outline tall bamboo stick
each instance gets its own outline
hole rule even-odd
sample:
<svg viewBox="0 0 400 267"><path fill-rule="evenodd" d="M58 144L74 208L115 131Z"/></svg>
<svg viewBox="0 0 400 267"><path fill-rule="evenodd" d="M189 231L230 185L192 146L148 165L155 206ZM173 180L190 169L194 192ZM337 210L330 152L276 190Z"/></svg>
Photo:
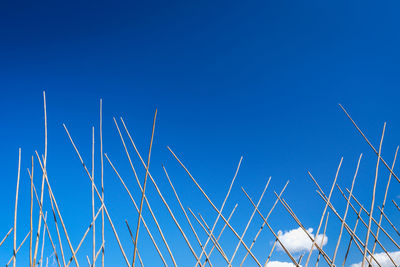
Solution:
<svg viewBox="0 0 400 267"><path fill-rule="evenodd" d="M94 173L95 147L94 127L92 127L92 172L92 187L91 191L92 203L92 219L93 223L92 232L92 267L95 267L96 245L96 240L95 221L95 208L94 189Z"/></svg>
<svg viewBox="0 0 400 267"><path fill-rule="evenodd" d="M103 180L104 174L103 152L103 145L102 126L102 99L100 99L100 123L99 127L100 137L100 149L101 169L101 194L102 202L104 202L104 184ZM101 266L104 267L105 244L104 224L104 211L102 208L101 221L101 228L102 244L101 251L102 255L101 260Z"/></svg>
<svg viewBox="0 0 400 267"><path fill-rule="evenodd" d="M21 148L19 148L19 153L18 168L18 172L16 190L15 204L14 215L14 225L13 229L14 234L13 249L13 267L16 267L16 250L17 228L17 214L18 200L19 186L20 176L21 158Z"/></svg>

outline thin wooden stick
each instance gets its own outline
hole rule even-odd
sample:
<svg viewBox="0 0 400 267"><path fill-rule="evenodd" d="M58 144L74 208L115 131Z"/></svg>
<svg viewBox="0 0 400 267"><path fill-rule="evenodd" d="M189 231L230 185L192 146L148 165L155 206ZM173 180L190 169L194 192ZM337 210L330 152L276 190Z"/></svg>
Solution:
<svg viewBox="0 0 400 267"><path fill-rule="evenodd" d="M264 265L264 267L267 267L267 265L270 259L275 248L278 241L279 237L281 233L282 232L278 232L278 238L276 238L271 249L269 254Z"/></svg>
<svg viewBox="0 0 400 267"><path fill-rule="evenodd" d="M142 212L144 199L147 180L149 169L150 160L154 134L156 119L157 113L157 109L156 109L153 121L152 133L151 138L149 150L145 177L143 187L141 200L140 204L138 220L136 230L134 246L134 250L132 263L132 267L136 266L135 265L135 262L137 246L139 232L140 228Z"/></svg>
<svg viewBox="0 0 400 267"><path fill-rule="evenodd" d="M5 236L0 242L0 248L1 246L5 241L10 234L13 230L13 228L12 226Z"/></svg>
<svg viewBox="0 0 400 267"><path fill-rule="evenodd" d="M177 157L169 147L167 147L168 149L172 154L178 162L184 169L189 176L201 192L213 208L220 216L228 226L237 238L240 239L240 237L234 229L229 223L226 219L221 213L208 196L194 178L185 166ZM247 245L242 241L241 243L242 243L245 248L249 253L257 264L257 265L261 267L261 265L257 258L254 255L249 249Z"/></svg>
<svg viewBox="0 0 400 267"><path fill-rule="evenodd" d="M95 184L94 183L94 188L96 193L98 197L101 201L103 206L104 211L111 226L115 237L118 243L120 250L124 257L125 261L128 266L129 267L131 267L129 261L128 261L122 245L120 241L117 233L113 223L107 209L102 197L97 188ZM90 180L91 181L93 180L92 179L91 175L88 170L74 142L73 141L71 136L65 124L63 124L64 127L73 147L76 152L79 159L84 169Z"/></svg>
<svg viewBox="0 0 400 267"><path fill-rule="evenodd" d="M124 181L116 169L106 153L104 154L110 165L116 174L120 181L124 187L130 198L137 212L139 212L139 209L131 194ZM142 221L144 226L158 253L160 257L163 262L164 266L167 266L167 264L151 232L147 225L147 224L143 217L142 216Z"/></svg>
<svg viewBox="0 0 400 267"><path fill-rule="evenodd" d="M44 114L44 121L45 145L44 150L45 160L46 162L44 163L45 165L47 161L47 117L46 100L45 91L43 91ZM35 247L33 257L33 263L35 263L38 250L40 233L42 216L39 213L37 232L36 236ZM41 188L40 203L41 207L43 205L44 189L45 181L45 177L43 172L42 179Z"/></svg>
<svg viewBox="0 0 400 267"><path fill-rule="evenodd" d="M52 191L50 184L48 180L47 173L46 169L44 169L44 165L42 165L42 163L38 154L36 150L35 152L36 153L41 169L44 174L50 197L54 203L54 207L56 208L57 214L60 220L65 235L70 249L72 254L74 253L74 252L68 233L66 227L64 223L55 198ZM77 267L79 267L79 265L78 261L76 257L74 257L74 260Z"/></svg>
<svg viewBox="0 0 400 267"><path fill-rule="evenodd" d="M92 203L92 219L93 223L92 230L92 267L95 267L96 245L96 240L95 221L95 208L94 189L94 173L95 147L94 128L93 126L92 128L92 187L91 191Z"/></svg>
<svg viewBox="0 0 400 267"><path fill-rule="evenodd" d="M400 233L391 221L387 216L383 210L379 207L378 208L381 212L383 216L384 216L387 221L392 227L397 234L398 235L400 236Z"/></svg>
<svg viewBox="0 0 400 267"><path fill-rule="evenodd" d="M167 250L175 267L177 266L176 263L175 259L166 239L162 230L162 229L159 224L155 214L152 209L150 203L145 194L145 200L146 204L155 223L158 231ZM137 183L141 192L143 191L142 185L141 184L138 178L136 171L134 167L129 153L127 148L123 137L115 118L114 117L114 122L117 129L127 157L129 161L130 165L135 177ZM146 168L146 164L140 154L131 136L129 131L126 126L122 118L121 119L121 120L130 141L141 161L143 166ZM151 180L153 180L153 179L150 172L148 174Z"/></svg>
<svg viewBox="0 0 400 267"><path fill-rule="evenodd" d="M54 243L51 236L50 231L47 225L47 211L44 215L43 212L43 207L41 203L40 202L35 186L33 184L33 187L36 199L39 206L39 213L42 218L43 216L44 228L47 232L54 252L55 257L57 261L58 266L61 267L59 260ZM31 174L30 177L32 177ZM36 266L36 261L35 264Z"/></svg>
<svg viewBox="0 0 400 267"><path fill-rule="evenodd" d="M388 191L389 188L392 175L392 173L390 173L389 176L385 191L384 199L383 200L382 207L380 210L380 215L379 219L378 224L380 226L382 221L383 215L383 211L385 207ZM397 146L393 162L391 168L391 170L393 170L395 165L396 160L398 151L399 150L399 146ZM378 227L375 235L377 239L379 237L380 227L379 227ZM376 244L377 243L375 239L372 251L373 254L375 252Z"/></svg>
<svg viewBox="0 0 400 267"><path fill-rule="evenodd" d="M94 225L97 218L100 213L100 212L103 208L103 204L98 210L94 217L93 217L92 221L85 232L79 243L77 247L74 251L68 262L66 266L68 267L75 257L79 250L82 244L90 230L93 226Z"/></svg>
<svg viewBox="0 0 400 267"><path fill-rule="evenodd" d="M183 212L188 223L191 229L194 234L199 245L202 250L203 246L192 224L188 216L186 211L183 206L177 193L173 185L165 168L163 164L162 166L163 170L170 185L179 204L180 207ZM209 264L211 265L210 262ZM207 262L209 262L208 260Z"/></svg>
<svg viewBox="0 0 400 267"><path fill-rule="evenodd" d="M318 236L320 230L322 225L323 219L325 215L327 209L330 202L330 199L332 195L336 182L339 172L343 160L343 156L340 161L339 165L337 169L334 181L331 187L331 188L328 199L321 217L319 225L316 232L315 236ZM312 243L311 248L306 261L305 267L307 267L310 259L311 257L312 251L315 244L315 239Z"/></svg>
<svg viewBox="0 0 400 267"><path fill-rule="evenodd" d="M67 267L71 264L72 260L76 257L76 255L78 252L82 244L90 230L92 228L96 221L97 217L103 209L103 204L96 213L93 218L91 223L89 225L82 237L81 240L78 245L74 251L74 252L71 257L68 261L67 265L66 265Z"/></svg>
<svg viewBox="0 0 400 267"><path fill-rule="evenodd" d="M210 229L203 218L202 218L200 214L199 215L203 222L203 223L201 222L189 207L188 208L189 211L201 227L208 237L212 237L210 239L221 255L224 259L226 263L229 263L229 261L226 256L227 255L223 252L222 248L214 236L215 235L211 235L210 230Z"/></svg>
<svg viewBox="0 0 400 267"><path fill-rule="evenodd" d="M11 262L11 261L15 260L13 261L15 262L16 255L22 246L23 245L30 234L29 231L27 234L16 250L14 254L10 259L6 265L6 267L8 267L8 266Z"/></svg>
<svg viewBox="0 0 400 267"><path fill-rule="evenodd" d="M314 239L298 218L287 202L279 197L276 192L274 192L278 199L284 207L296 222L299 226L304 232L312 242L314 242L317 249L322 255L327 263L329 264L327 265L332 265L332 261L326 253L322 248L322 244L320 245L316 243L316 240L318 236L316 234Z"/></svg>
<svg viewBox="0 0 400 267"><path fill-rule="evenodd" d="M322 249L324 241L326 235L326 231L329 217L329 212L327 212L327 217L326 215L324 230L321 242L321 249ZM316 264L315 267L318 267L319 261L321 255L321 251L319 251L317 258Z"/></svg>
<svg viewBox="0 0 400 267"><path fill-rule="evenodd" d="M278 241L281 246L285 252L289 257L293 263L294 265L298 267L299 265L296 260L295 260L291 254L283 244L280 240L278 236L273 230L272 228L267 221L265 217L264 217L256 206L251 198L244 189L242 186L242 190L250 202L257 211L260 216L263 220L271 232Z"/></svg>
<svg viewBox="0 0 400 267"><path fill-rule="evenodd" d="M354 241L361 253L361 254L365 254L364 253L359 244L355 241L358 241L361 245L363 247L365 247L365 245L361 240L350 228L346 222L345 223L344 225L346 230L350 235L355 237ZM343 222L343 220L337 212L336 210L330 202L329 201L329 206L331 209L341 222ZM324 193L317 190L317 192L322 199L327 203L327 198L324 194ZM367 253L369 253L374 261L379 265L377 266L381 266L379 263L370 251L370 250L367 249ZM380 246L384 249L384 248L379 241ZM370 264L369 260L367 258L366 261ZM391 258L390 256L389 254L389 258ZM361 217L360 218L362 221Z"/></svg>
<svg viewBox="0 0 400 267"><path fill-rule="evenodd" d="M251 250L257 240L257 239L264 227L265 227L266 223L265 224L264 220L256 235L253 240L251 246L250 244L249 250ZM266 219L267 221L269 217L272 212L276 206L279 200L277 198L273 205L266 217ZM289 180L288 180L285 185L281 191L279 195L279 197L281 197L287 186L289 184ZM246 253L246 254L242 260L240 267L242 267L248 255L248 253Z"/></svg>
<svg viewBox="0 0 400 267"><path fill-rule="evenodd" d="M352 242L354 238L352 237L354 236L351 236L349 242L346 252L342 265L342 267L344 267L349 253ZM361 207L358 213L357 212L357 217L353 231L355 234L356 232L356 231L360 217L360 214L362 210L362 209Z"/></svg>
<svg viewBox="0 0 400 267"><path fill-rule="evenodd" d="M213 242L213 246L208 254L205 253L206 259L205 261L210 261L210 258L212 253L214 249L215 247L216 249L216 244L214 243ZM224 225L221 230L216 240L217 244L218 242L219 240L227 225L228 224L224 224ZM238 205L239 204L236 204L230 214L227 220L229 222L235 211ZM203 267L205 264L204 262Z"/></svg>
<svg viewBox="0 0 400 267"><path fill-rule="evenodd" d="M332 260L332 264L335 264L335 261L337 253L340 243L343 231L344 223L341 224L340 232L336 245L334 253ZM352 183L350 193L350 195L351 196L353 192L355 182L358 172L360 163L362 156L362 154L360 154L357 165L356 169ZM350 202L350 197L349 198L347 202L345 212L343 218L343 222L345 222L347 215Z"/></svg>
<svg viewBox="0 0 400 267"><path fill-rule="evenodd" d="M45 232L45 227L43 227L42 240L41 254L40 263L40 267L42 267L43 256L44 248L45 240L45 236L46 230ZM47 219L47 211L45 214L45 219Z"/></svg>
<svg viewBox="0 0 400 267"><path fill-rule="evenodd" d="M18 172L16 190L15 204L14 215L14 224L13 231L14 235L13 246L13 267L16 267L16 248L17 230L17 212L18 202L19 186L20 176L21 158L21 148L19 148L19 153L18 168Z"/></svg>
<svg viewBox="0 0 400 267"><path fill-rule="evenodd" d="M397 203L393 200L392 201L393 203L396 207L399 212L400 210L400 208Z"/></svg>
<svg viewBox="0 0 400 267"><path fill-rule="evenodd" d="M101 197L103 203L104 201L104 184L103 180L104 174L103 152L103 147L102 128L102 99L100 99L100 123L99 127L100 135L100 149L101 169ZM104 267L105 244L104 224L104 212L102 209L101 219L102 217L101 226L102 245L101 249L102 253L101 263L101 266Z"/></svg>
<svg viewBox="0 0 400 267"><path fill-rule="evenodd" d="M63 261L63 266L66 266L66 264L63 249L61 237L57 221L56 211L55 213L53 201L50 195L50 200L53 216L53 217L55 224L57 234L59 242L60 249L61 253L62 263Z"/></svg>
<svg viewBox="0 0 400 267"><path fill-rule="evenodd" d="M365 263L366 253L367 248L369 239L369 234L371 230L372 219L375 201L376 185L377 185L378 173L379 165L381 154L382 145L385 131L386 126L386 122L385 121L383 129L380 143L379 148L378 157L377 161L376 168L374 183L372 197L370 212L366 237L364 252L363 258L362 262L361 267L364 267Z"/></svg>
<svg viewBox="0 0 400 267"><path fill-rule="evenodd" d="M256 212L256 209L254 209L243 232L232 256L229 262L229 266L231 266L237 252L240 246L240 240L243 240L244 236L245 235L250 224ZM259 199L256 206L258 208L266 191L266 189L267 189L271 179L271 177L270 176Z"/></svg>
<svg viewBox="0 0 400 267"><path fill-rule="evenodd" d="M33 178L32 176L30 187L30 197L31 195L30 202L30 236L29 255L29 261L30 267L32 267L33 264L32 259L33 261L32 252L33 233ZM32 165L31 170L32 168L32 175L33 177L34 169L34 158L32 155L31 161Z"/></svg>
<svg viewBox="0 0 400 267"><path fill-rule="evenodd" d="M361 134L364 139L375 153L377 155L378 155L378 151L375 148L367 138L365 135L357 125L353 119L352 119L348 113L340 103L339 105L343 111L344 111L346 115L350 120L355 127L356 127L357 131ZM391 169L389 166L382 157L378 157L382 162L385 166L392 174L397 180L400 184L400 180L397 176Z"/></svg>
<svg viewBox="0 0 400 267"><path fill-rule="evenodd" d="M125 220L126 225L128 229L132 242L133 244L134 242L134 238L132 232L130 228L127 220ZM139 261L142 267L143 267L143 264L139 251L137 251Z"/></svg>

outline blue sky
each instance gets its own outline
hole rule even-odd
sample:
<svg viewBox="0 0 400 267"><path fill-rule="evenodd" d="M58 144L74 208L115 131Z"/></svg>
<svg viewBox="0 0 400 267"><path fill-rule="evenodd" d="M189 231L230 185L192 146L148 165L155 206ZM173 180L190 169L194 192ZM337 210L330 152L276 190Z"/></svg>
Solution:
<svg viewBox="0 0 400 267"><path fill-rule="evenodd" d="M180 1L139 3L130 1L108 1L11 3L1 2L0 15L0 112L2 152L0 158L2 168L0 198L4 218L0 222L0 235L6 232L12 224L18 153L18 147L23 149L18 240L22 240L28 228L29 184L26 169L35 150L43 153L43 128L42 91L46 89L48 106L49 140L48 170L52 185L74 243L77 243L90 220L90 184L65 134L62 123L66 123L88 165L90 165L91 127L96 129L96 166L99 166L98 126L99 98L104 100L104 149L129 183L139 202L139 193L112 119L123 115L144 158L147 154L154 111L158 109L157 126L150 169L177 214L181 213L163 174L161 164L165 165L185 204L209 216L210 224L215 214L165 147L170 146L184 162L219 207L241 156L245 158L226 208L231 210L237 201L240 209L234 223L240 233L252 210L239 187L244 186L254 199L258 198L268 177L273 176L262 206L265 214L274 201L273 190L279 191L287 180L291 181L285 196L306 226L316 229L324 205L315 192L315 187L306 174L310 170L328 192L341 156L345 157L338 182L349 188L360 152L364 154L356 189L357 196L369 207L376 157L339 108L338 102L346 107L373 143L377 147L384 122L388 123L383 146L384 159L391 164L398 141L400 120L398 115L400 47L398 3L391 1L378 4L372 1L310 1L302 3L290 1L252 1L245 3L238 1ZM108 207L128 247L130 243L123 221L126 217L133 225L136 221L136 214L110 166L105 163L105 190L109 197ZM169 238L179 235L153 188L149 185L149 195L169 231ZM275 230L289 230L296 227L281 205L270 219ZM123 262L111 232L107 228L108 262ZM261 256L269 251L272 235L265 230L263 242L255 251ZM176 258L183 264L192 260L189 250L177 252ZM386 184L388 172L381 167L378 185L381 193ZM0 249L0 259L10 257L12 243L9 239L7 244ZM390 200L397 197L398 183L393 181L390 191ZM338 222L333 217L329 235L336 236ZM143 233L141 239L144 249L151 246ZM276 260L290 260L278 251L274 256ZM257 216L250 232L257 231L260 220ZM343 199L335 192L336 204L344 206ZM39 185L39 167L37 163L35 182ZM335 237L327 249L333 253ZM388 204L388 214L395 212L393 205ZM137 165L142 180L144 176L143 168ZM379 193L376 200L380 204L384 195ZM226 243L235 238L227 234ZM359 261L356 252L351 260ZM156 253L150 249L142 253Z"/></svg>

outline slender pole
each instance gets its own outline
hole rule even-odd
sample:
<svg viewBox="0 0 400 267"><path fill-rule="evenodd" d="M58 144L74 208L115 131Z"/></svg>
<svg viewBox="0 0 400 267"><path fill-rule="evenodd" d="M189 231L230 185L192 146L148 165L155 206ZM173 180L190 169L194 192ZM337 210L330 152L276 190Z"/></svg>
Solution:
<svg viewBox="0 0 400 267"><path fill-rule="evenodd" d="M326 215L324 230L321 242L321 249L322 249L324 241L326 235L326 231L329 217L329 212L327 212L327 217ZM315 267L318 267L319 261L321 255L321 251L319 251Z"/></svg>
<svg viewBox="0 0 400 267"><path fill-rule="evenodd" d="M99 127L100 135L100 149L101 169L101 197L103 203L104 201L104 184L103 180L104 174L103 152L103 146L102 127L102 99L100 99L100 123ZM102 255L101 260L101 266L104 267L105 244L104 225L104 211L102 208L101 216L102 220L101 221L101 228L102 244L101 251Z"/></svg>
<svg viewBox="0 0 400 267"><path fill-rule="evenodd" d="M157 112L157 108L154 115L153 123L152 132L149 150L145 177L143 187L141 200L140 204L138 220L136 230L134 246L134 250L132 264L131 266L134 267L135 265L136 254L138 238L141 220L143 205L145 195L145 191L147 183L147 180L149 169L150 160L151 156L151 152L153 141L155 127Z"/></svg>
<svg viewBox="0 0 400 267"><path fill-rule="evenodd" d="M32 155L31 161L32 165L31 170L32 168L32 177L30 185L30 225L30 234L29 253L29 261L30 267L33 267L33 264L32 259L33 261L32 252L33 233L33 182L34 164L34 158Z"/></svg>
<svg viewBox="0 0 400 267"><path fill-rule="evenodd" d="M92 219L93 223L92 230L92 267L95 267L96 245L96 240L95 221L95 208L94 189L94 170L95 150L95 142L94 131L94 127L92 127L92 186L91 190L92 204Z"/></svg>
<svg viewBox="0 0 400 267"><path fill-rule="evenodd" d="M16 250L17 228L17 214L18 200L19 186L20 176L21 158L21 148L19 148L19 153L18 168L18 172L16 190L15 204L14 215L14 225L13 229L14 234L13 251L13 267L16 267L16 255L17 251Z"/></svg>

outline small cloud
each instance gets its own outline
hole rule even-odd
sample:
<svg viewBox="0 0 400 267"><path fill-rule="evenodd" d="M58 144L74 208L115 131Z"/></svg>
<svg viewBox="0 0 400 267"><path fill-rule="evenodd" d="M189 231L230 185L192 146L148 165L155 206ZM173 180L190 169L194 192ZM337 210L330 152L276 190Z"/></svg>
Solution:
<svg viewBox="0 0 400 267"><path fill-rule="evenodd" d="M301 227L298 228L283 232L279 231L280 235L279 238L283 245L289 252L294 253L306 251L310 250L312 244L311 240ZM321 246L323 234L318 234L315 242ZM309 228L307 231L313 239L314 238L313 229ZM326 245L327 242L329 238L325 235L322 246ZM278 242L277 249L283 250L283 249ZM314 251L316 248L314 245Z"/></svg>
<svg viewBox="0 0 400 267"><path fill-rule="evenodd" d="M297 265L292 264L294 263L288 262L272 261L271 261L265 266L270 267L293 267Z"/></svg>
<svg viewBox="0 0 400 267"><path fill-rule="evenodd" d="M374 254L374 258L378 261L381 267L392 267L393 265L393 264L385 252L380 253ZM391 257L398 266L400 263L400 251L396 251L398 252L389 252L389 253ZM358 267L362 266L361 262L351 265L351 267ZM372 261L372 267L375 267L379 265L373 260Z"/></svg>

